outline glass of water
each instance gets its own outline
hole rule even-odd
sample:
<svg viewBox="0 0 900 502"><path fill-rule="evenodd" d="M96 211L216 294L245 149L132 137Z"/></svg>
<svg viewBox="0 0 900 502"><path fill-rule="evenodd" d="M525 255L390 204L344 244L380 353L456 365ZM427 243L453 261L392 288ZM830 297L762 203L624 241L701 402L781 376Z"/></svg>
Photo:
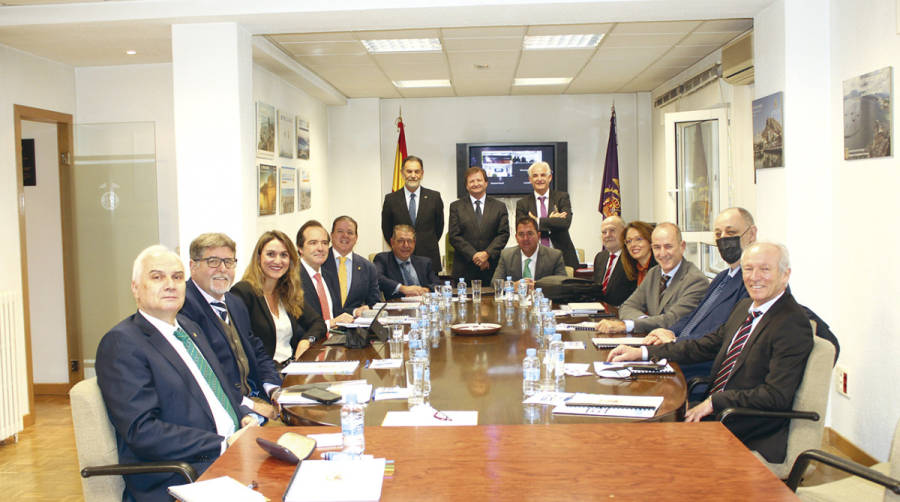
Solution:
<svg viewBox="0 0 900 502"><path fill-rule="evenodd" d="M494 296L495 302L499 302L503 300L503 293L504 279L493 279L492 285L494 292Z"/></svg>
<svg viewBox="0 0 900 502"><path fill-rule="evenodd" d="M472 281L472 293L473 303L480 303L482 295L482 289L481 280L476 279Z"/></svg>

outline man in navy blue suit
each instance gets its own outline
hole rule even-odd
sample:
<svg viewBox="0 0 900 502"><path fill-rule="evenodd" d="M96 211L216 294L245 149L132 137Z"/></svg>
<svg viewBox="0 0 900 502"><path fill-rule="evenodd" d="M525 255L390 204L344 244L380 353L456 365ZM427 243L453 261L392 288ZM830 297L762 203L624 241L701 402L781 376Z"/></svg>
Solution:
<svg viewBox="0 0 900 502"><path fill-rule="evenodd" d="M756 241L757 231L752 215L745 209L738 207L723 210L717 217L714 224L714 233L720 256L730 266L719 273L709 285L704 297L695 310L679 319L670 329L658 328L651 331L644 339L644 343L651 345L697 339L718 329L728 318L731 311L738 301L748 296L741 274L740 261L742 250L747 248ZM711 367L711 361L681 367L687 379L708 375Z"/></svg>
<svg viewBox="0 0 900 502"><path fill-rule="evenodd" d="M237 438L237 430L257 423L240 404L241 394L232 386L222 384L225 374L215 354L197 325L178 313L184 303L185 275L181 259L164 246L150 246L140 253L134 263L131 288L139 310L115 326L101 339L96 356L97 381L104 399L110 420L115 429L120 463L138 463L152 461L186 461L201 474ZM147 501L168 501L167 487L184 481L177 474L125 475L126 488L122 500Z"/></svg>
<svg viewBox="0 0 900 502"><path fill-rule="evenodd" d="M357 222L351 217L344 215L334 219L331 236L332 245L327 258L322 267L327 274L338 279L340 304L339 313L347 313L356 317L381 300L377 270L371 262L353 251L355 245L358 239Z"/></svg>
<svg viewBox="0 0 900 502"><path fill-rule="evenodd" d="M431 287L438 283L438 279L433 270L431 259L426 257L416 256L412 254L416 244L416 232L410 225L395 225L390 242L392 250L377 254L374 259L374 264L378 272L379 285L386 299L397 298L404 296L416 296L428 293Z"/></svg>
<svg viewBox="0 0 900 502"><path fill-rule="evenodd" d="M260 339L253 335L248 310L241 300L228 291L234 281L236 262L236 247L234 241L223 233L205 233L194 239L190 246L190 265L191 277L186 283L185 303L180 312L199 325L217 356L225 372L223 384L235 387L243 395L242 404L266 418L275 419L278 415L276 408L269 404L270 398L280 387L282 382L273 360L266 352Z"/></svg>

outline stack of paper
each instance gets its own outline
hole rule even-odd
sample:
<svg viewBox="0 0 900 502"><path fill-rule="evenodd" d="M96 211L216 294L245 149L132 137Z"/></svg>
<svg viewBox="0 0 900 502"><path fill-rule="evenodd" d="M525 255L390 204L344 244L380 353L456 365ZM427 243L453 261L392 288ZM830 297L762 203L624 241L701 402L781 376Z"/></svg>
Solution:
<svg viewBox="0 0 900 502"><path fill-rule="evenodd" d="M601 302L587 302L583 303L570 303L563 308L570 311L574 315L594 314L605 311L605 308Z"/></svg>
<svg viewBox="0 0 900 502"><path fill-rule="evenodd" d="M331 362L292 362L282 370L282 373L290 375L337 374L349 375L354 373L360 361L333 361Z"/></svg>
<svg viewBox="0 0 900 502"><path fill-rule="evenodd" d="M382 426L475 426L478 422L478 411L439 411L435 410L429 406L421 406L409 411L388 411L382 423Z"/></svg>
<svg viewBox="0 0 900 502"><path fill-rule="evenodd" d="M643 341L644 337L596 337L591 340L598 349L609 349L614 348L619 345L639 346L644 345Z"/></svg>
<svg viewBox="0 0 900 502"><path fill-rule="evenodd" d="M300 464L284 496L284 502L330 502L335 501L358 502L378 501L380 499L385 468L385 458L324 461L326 460L306 460Z"/></svg>
<svg viewBox="0 0 900 502"><path fill-rule="evenodd" d="M213 500L220 502L261 502L269 500L264 496L229 476L223 476L189 484L172 486L168 488L169 494L184 502L203 502Z"/></svg>
<svg viewBox="0 0 900 502"><path fill-rule="evenodd" d="M552 410L553 414L563 414L635 418L652 418L665 398L658 396L612 395L577 393Z"/></svg>

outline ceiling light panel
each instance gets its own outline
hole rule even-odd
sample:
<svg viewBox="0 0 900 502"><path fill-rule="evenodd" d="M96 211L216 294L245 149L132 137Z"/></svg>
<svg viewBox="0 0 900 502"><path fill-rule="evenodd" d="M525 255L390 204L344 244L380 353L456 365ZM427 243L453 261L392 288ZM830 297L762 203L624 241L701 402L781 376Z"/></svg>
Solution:
<svg viewBox="0 0 900 502"><path fill-rule="evenodd" d="M515 78L513 86L537 86L560 85L566 85L573 79L569 77L551 77L547 78Z"/></svg>
<svg viewBox="0 0 900 502"><path fill-rule="evenodd" d="M420 88L443 87L450 87L450 81L445 79L437 79L433 80L413 80L393 81L394 85L399 88Z"/></svg>
<svg viewBox="0 0 900 502"><path fill-rule="evenodd" d="M360 40L369 53L420 52L438 52L442 50L440 41L436 38L429 38L413 39L386 39Z"/></svg>
<svg viewBox="0 0 900 502"><path fill-rule="evenodd" d="M603 38L604 34L565 34L561 35L550 35L524 36L523 47L526 50L559 49L575 49L595 47Z"/></svg>

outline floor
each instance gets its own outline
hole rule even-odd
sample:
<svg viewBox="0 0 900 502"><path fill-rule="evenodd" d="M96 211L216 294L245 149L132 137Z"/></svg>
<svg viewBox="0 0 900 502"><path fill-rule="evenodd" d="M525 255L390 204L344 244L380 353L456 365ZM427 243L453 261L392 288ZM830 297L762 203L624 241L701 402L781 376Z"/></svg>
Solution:
<svg viewBox="0 0 900 502"><path fill-rule="evenodd" d="M0 485L6 498L13 501L42 501L79 502L83 500L69 404L67 396L35 396L36 424L19 434L18 442L3 444L0 448ZM831 468L819 468L811 469L804 480L803 486L815 485L844 477L842 473ZM840 455L839 450L825 443L822 448Z"/></svg>

